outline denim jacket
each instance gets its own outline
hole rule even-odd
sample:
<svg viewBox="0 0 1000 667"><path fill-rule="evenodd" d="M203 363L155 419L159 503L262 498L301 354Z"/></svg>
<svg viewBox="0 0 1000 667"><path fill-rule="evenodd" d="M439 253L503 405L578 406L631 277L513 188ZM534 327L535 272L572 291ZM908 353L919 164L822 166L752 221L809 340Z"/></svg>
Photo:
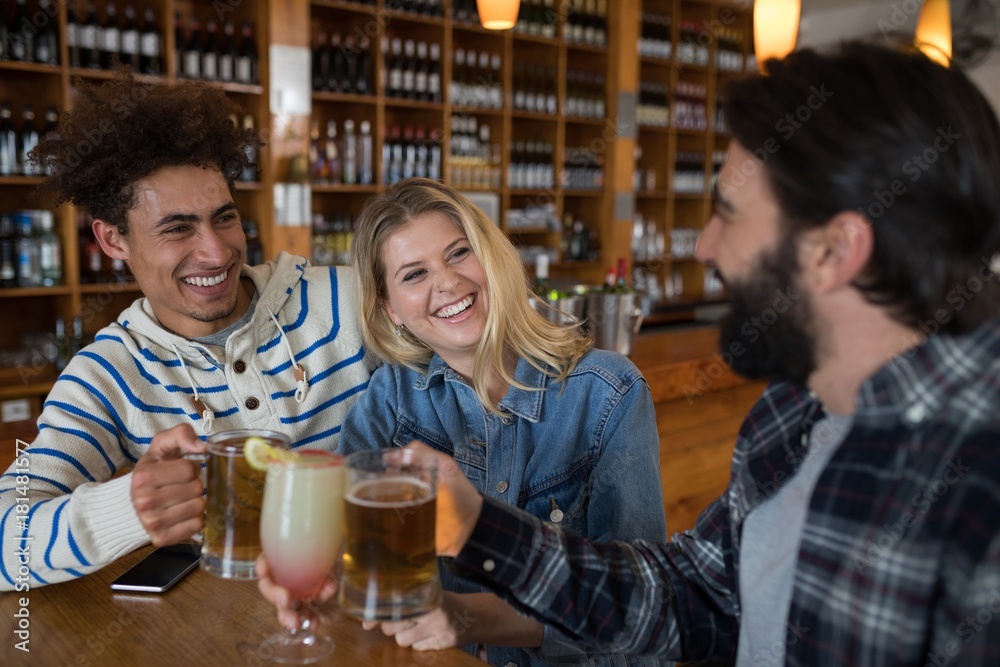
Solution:
<svg viewBox="0 0 1000 667"><path fill-rule="evenodd" d="M525 386L545 391L530 391L512 387L498 405L504 416L486 412L471 386L435 354L425 375L401 366L385 365L374 372L368 390L357 400L347 416L339 445L343 454L375 447L404 446L416 438L452 456L480 493L514 505L596 541L641 539L662 543L667 539L659 467L658 433L650 391L640 372L627 358L616 353L593 349L585 354L563 385L519 359L514 378ZM589 658L566 636L546 626L542 648L532 649L487 646L490 665L526 667L553 663L609 666L662 664L651 659L616 656ZM441 576L445 589L460 593L479 592L486 589L445 570Z"/></svg>

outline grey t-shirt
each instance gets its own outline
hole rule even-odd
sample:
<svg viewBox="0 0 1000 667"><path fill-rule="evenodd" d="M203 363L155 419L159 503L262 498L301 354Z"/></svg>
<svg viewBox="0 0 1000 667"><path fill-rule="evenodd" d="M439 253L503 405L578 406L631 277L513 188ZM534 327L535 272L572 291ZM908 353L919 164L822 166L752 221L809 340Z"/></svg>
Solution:
<svg viewBox="0 0 1000 667"><path fill-rule="evenodd" d="M786 627L802 533L812 493L820 475L850 429L852 416L828 415L815 424L810 434L807 452L796 474L781 487L779 491L751 511L743 524L739 569L739 591L742 611L741 615L737 667L775 667L784 664L787 642L795 640L798 629Z"/></svg>
<svg viewBox="0 0 1000 667"><path fill-rule="evenodd" d="M219 347L224 349L229 336L247 324L251 320L258 302L258 294L257 290L253 290L251 302L243 316L236 322L216 333L211 335L198 338L190 339L194 342L200 343L207 346Z"/></svg>

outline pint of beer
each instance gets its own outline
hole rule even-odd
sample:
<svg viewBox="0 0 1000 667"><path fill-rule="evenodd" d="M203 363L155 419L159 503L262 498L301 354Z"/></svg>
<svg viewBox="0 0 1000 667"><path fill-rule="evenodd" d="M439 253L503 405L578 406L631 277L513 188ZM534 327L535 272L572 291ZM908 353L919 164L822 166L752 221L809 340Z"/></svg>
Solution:
<svg viewBox="0 0 1000 667"><path fill-rule="evenodd" d="M207 439L206 511L201 561L202 568L220 577L234 579L254 579L254 561L260 553L260 520L266 472L252 469L244 456L244 444L249 437L254 436L261 438L273 446L288 449L290 440L284 434L263 430L239 430L216 433Z"/></svg>
<svg viewBox="0 0 1000 667"><path fill-rule="evenodd" d="M358 452L345 459L348 479L345 507L345 547L340 595L341 608L354 616L368 620L398 620L426 613L439 605L441 593L435 549L435 530L437 467L433 458L409 450L388 449Z"/></svg>

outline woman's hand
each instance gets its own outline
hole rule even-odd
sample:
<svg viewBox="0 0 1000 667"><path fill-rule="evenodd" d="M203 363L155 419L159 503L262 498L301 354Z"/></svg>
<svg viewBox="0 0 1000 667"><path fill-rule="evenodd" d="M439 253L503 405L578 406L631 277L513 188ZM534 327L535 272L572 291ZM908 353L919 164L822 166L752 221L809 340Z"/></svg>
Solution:
<svg viewBox="0 0 1000 667"><path fill-rule="evenodd" d="M452 647L470 642L462 637L470 627L463 621L462 605L458 603L460 596L444 591L441 606L428 613L418 617L401 621L363 621L364 630L371 630L379 626L385 635L395 638L398 645L404 647L411 647L417 650L438 650Z"/></svg>
<svg viewBox="0 0 1000 667"><path fill-rule="evenodd" d="M299 627L299 615L293 608L294 601L289 590L276 583L270 576L270 567L265 557L262 553L255 562L255 571L258 577L258 589L265 598L276 607L279 623L286 628L293 629ZM317 602L323 602L333 597L337 591L336 577L331 577L325 582L320 590L312 599Z"/></svg>
<svg viewBox="0 0 1000 667"><path fill-rule="evenodd" d="M458 594L444 591L441 606L428 614L404 621L382 622L367 621L362 624L367 631L380 626L384 634L393 637L400 646L409 646L417 650L436 650L468 644L482 644L502 646L537 647L542 643L544 630L542 625L518 614L502 600L490 593Z"/></svg>

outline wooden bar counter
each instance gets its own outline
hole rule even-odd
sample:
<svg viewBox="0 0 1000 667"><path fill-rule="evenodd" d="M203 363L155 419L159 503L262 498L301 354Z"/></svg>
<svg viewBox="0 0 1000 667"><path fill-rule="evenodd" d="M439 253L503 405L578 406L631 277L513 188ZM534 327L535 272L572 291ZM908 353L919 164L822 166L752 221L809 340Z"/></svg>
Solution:
<svg viewBox="0 0 1000 667"><path fill-rule="evenodd" d="M746 380L733 373L718 350L718 329L713 326L698 326L683 329L669 328L642 330L634 339L630 358L644 374L650 387L655 406L660 443L660 468L668 532L672 534L692 527L699 513L724 490L728 482L732 453L736 435L746 413L761 394L766 383Z"/></svg>
<svg viewBox="0 0 1000 667"><path fill-rule="evenodd" d="M258 649L262 639L279 629L274 609L258 592L255 581L228 581L196 568L170 590L161 594L124 594L110 589L110 582L153 550L149 545L92 574L73 581L41 587L24 592L0 593L0 614L9 629L0 643L0 665L11 667L36 665L40 667L174 667L178 665L232 667L257 667L274 664ZM458 649L423 652L402 648L379 631L364 631L358 621L339 613L332 603L324 606L319 632L330 635L337 644L334 653L318 665L362 665L366 667L482 667L483 663ZM27 628L30 652L21 651L15 646L24 639L13 633L21 626Z"/></svg>

